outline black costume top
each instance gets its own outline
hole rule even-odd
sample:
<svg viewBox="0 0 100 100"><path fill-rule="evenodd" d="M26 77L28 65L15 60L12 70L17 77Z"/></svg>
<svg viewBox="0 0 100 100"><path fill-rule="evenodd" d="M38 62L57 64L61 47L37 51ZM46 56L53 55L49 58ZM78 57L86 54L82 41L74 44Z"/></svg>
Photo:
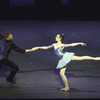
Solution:
<svg viewBox="0 0 100 100"><path fill-rule="evenodd" d="M2 56L4 58L8 58L8 56L10 53L12 49L16 51L21 53L25 53L25 50L20 48L14 44L11 40L6 40L5 43L6 41L6 46Z"/></svg>

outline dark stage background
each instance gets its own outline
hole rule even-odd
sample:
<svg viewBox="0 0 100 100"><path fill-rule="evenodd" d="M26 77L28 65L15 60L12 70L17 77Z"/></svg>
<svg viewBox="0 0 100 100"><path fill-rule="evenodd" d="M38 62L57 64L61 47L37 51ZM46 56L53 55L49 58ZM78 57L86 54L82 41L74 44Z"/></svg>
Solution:
<svg viewBox="0 0 100 100"><path fill-rule="evenodd" d="M100 25L99 0L65 0L65 2L61 3L61 0L29 0L30 2L26 0L15 0L15 2L11 0L4 0L6 1L1 0L0 3L0 35L7 31L11 31L13 35L13 42L23 49L27 49L38 46L46 46L50 45L55 42L55 37L58 32L65 34L65 38L62 43L86 42L87 46L85 47L80 46L72 47L64 48L64 52L68 51L69 52L75 52L75 55L81 56L86 55L95 57L100 55ZM5 79L9 73L10 69L6 66L2 65L2 70L0 70L0 99L78 99L76 98L83 99L85 98L94 99L94 98L99 99L100 97L100 61L93 61L89 60L79 61L71 61L67 66L66 76L67 76L70 89L69 93L58 90L64 86L60 76L59 75L59 70L56 70L56 66L58 62L58 60L53 51L53 49L49 49L47 50L40 50L33 52L22 54L16 52L12 50L12 51L9 57L13 61L19 66L20 70L16 75L14 79L18 83L14 84L7 83Z"/></svg>
<svg viewBox="0 0 100 100"><path fill-rule="evenodd" d="M95 19L97 19L95 20L100 19L100 15L99 11L100 7L99 4L100 6L99 0L1 0L0 3L0 18L3 19L32 19L34 20L39 19L43 20L44 19L51 19L58 20L56 19L60 20L59 19L63 20L76 19L74 20L79 19L77 20L82 19L89 19L87 20L93 19L91 20Z"/></svg>

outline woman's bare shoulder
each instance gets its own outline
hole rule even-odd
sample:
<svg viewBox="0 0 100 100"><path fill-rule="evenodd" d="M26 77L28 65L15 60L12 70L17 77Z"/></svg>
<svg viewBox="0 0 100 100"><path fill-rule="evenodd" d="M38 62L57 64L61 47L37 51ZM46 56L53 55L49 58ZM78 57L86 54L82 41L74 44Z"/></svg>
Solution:
<svg viewBox="0 0 100 100"><path fill-rule="evenodd" d="M54 46L58 43L54 43L52 45Z"/></svg>

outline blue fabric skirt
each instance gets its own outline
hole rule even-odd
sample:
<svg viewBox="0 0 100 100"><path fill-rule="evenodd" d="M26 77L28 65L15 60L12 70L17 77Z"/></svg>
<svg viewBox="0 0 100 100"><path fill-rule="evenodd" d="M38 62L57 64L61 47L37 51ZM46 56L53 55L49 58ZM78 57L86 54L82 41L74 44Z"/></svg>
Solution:
<svg viewBox="0 0 100 100"><path fill-rule="evenodd" d="M65 52L63 56L59 61L57 66L56 69L59 69L64 67L71 61L72 57L75 53L71 52Z"/></svg>

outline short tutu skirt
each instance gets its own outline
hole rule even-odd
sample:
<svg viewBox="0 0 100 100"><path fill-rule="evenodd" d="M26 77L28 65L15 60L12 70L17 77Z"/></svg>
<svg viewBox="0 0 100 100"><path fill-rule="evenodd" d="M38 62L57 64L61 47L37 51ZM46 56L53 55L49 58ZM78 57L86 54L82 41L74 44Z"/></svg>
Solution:
<svg viewBox="0 0 100 100"><path fill-rule="evenodd" d="M64 67L71 61L72 57L75 53L71 52L65 52L63 56L59 61L57 66L56 69L59 69Z"/></svg>

